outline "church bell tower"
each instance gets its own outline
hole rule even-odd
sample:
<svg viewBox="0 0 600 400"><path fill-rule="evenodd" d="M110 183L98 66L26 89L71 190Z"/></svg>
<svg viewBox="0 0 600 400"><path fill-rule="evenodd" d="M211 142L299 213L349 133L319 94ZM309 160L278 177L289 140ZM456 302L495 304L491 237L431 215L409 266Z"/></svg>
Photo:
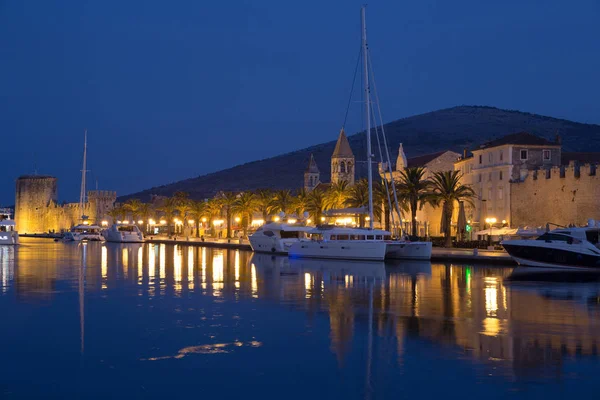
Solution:
<svg viewBox="0 0 600 400"><path fill-rule="evenodd" d="M314 159L313 154L311 154L310 158L309 163L304 173L304 187L307 192L309 192L313 190L319 185L320 181L320 172Z"/></svg>
<svg viewBox="0 0 600 400"><path fill-rule="evenodd" d="M342 127L334 151L331 158L331 183L337 183L343 181L349 182L347 184L353 185L355 181L355 159L346 136L343 128Z"/></svg>

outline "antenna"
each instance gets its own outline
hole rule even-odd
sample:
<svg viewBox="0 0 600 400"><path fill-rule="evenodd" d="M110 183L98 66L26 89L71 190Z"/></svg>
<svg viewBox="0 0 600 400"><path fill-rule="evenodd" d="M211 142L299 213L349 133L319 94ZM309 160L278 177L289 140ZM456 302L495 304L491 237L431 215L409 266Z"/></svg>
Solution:
<svg viewBox="0 0 600 400"><path fill-rule="evenodd" d="M364 79L365 103L366 125L367 149L368 176L369 200L369 228L372 230L374 226L373 215L373 202L372 179L372 160L371 137L371 120L369 76L368 57L368 51L366 27L366 17L365 19L366 6L361 6L362 41L363 59L364 67Z"/></svg>

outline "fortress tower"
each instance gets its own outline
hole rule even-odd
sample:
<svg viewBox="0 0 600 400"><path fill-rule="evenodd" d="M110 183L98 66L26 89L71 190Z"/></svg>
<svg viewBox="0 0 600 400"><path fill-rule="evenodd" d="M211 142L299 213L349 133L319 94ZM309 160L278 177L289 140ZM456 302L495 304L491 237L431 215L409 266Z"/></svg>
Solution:
<svg viewBox="0 0 600 400"><path fill-rule="evenodd" d="M315 189L320 182L320 172L314 159L313 154L311 154L308 166L304 173L304 189L309 192Z"/></svg>
<svg viewBox="0 0 600 400"><path fill-rule="evenodd" d="M88 196L88 205L89 209L87 211L89 216L96 224L100 225L102 220L105 220L108 212L114 208L114 204L116 200L117 194L113 191L109 191L95 190L93 191L88 191L87 198Z"/></svg>
<svg viewBox="0 0 600 400"><path fill-rule="evenodd" d="M349 185L353 185L355 181L355 159L346 136L343 128L342 127L334 151L331 158L331 183L337 183L343 181L347 181Z"/></svg>
<svg viewBox="0 0 600 400"><path fill-rule="evenodd" d="M48 206L57 201L57 178L49 176L28 175L19 177L16 182L15 213L15 221L17 230L21 233L39 233L47 231L46 224Z"/></svg>

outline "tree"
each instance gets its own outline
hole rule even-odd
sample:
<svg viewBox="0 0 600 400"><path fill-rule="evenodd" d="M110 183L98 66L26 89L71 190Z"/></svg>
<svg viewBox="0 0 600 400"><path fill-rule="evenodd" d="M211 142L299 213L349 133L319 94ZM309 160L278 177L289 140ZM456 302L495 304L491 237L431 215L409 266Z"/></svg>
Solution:
<svg viewBox="0 0 600 400"><path fill-rule="evenodd" d="M190 201L190 212L194 217L195 221L196 237L200 237L200 227L201 219L206 216L207 210L207 202L203 201Z"/></svg>
<svg viewBox="0 0 600 400"><path fill-rule="evenodd" d="M292 209L293 200L293 196L290 190L279 190L274 194L272 211L277 212L282 212L287 215Z"/></svg>
<svg viewBox="0 0 600 400"><path fill-rule="evenodd" d="M368 181L365 179L361 179L353 186L349 189L347 197L345 203L348 207L357 208L363 208L368 211L369 202ZM366 214L362 212L359 216L359 226L364 228Z"/></svg>
<svg viewBox="0 0 600 400"><path fill-rule="evenodd" d="M177 204L175 208L178 212L179 218L181 221L181 225L182 229L181 233L183 233L183 228L185 225L187 221L188 213L191 209L190 204L190 200L185 199L181 198L179 199L175 198Z"/></svg>
<svg viewBox="0 0 600 400"><path fill-rule="evenodd" d="M409 207L411 215L411 234L417 237L417 221L416 217L417 211L422 209L424 205L432 202L431 189L432 182L425 178L425 168L421 167L415 167L411 168L406 168L402 171L400 171L400 179L396 185L399 195L404 199L405 199Z"/></svg>
<svg viewBox="0 0 600 400"><path fill-rule="evenodd" d="M129 211L131 214L132 219L135 223L139 215L139 211L141 206L142 206L142 202L138 199L129 199L123 206L125 210Z"/></svg>
<svg viewBox="0 0 600 400"><path fill-rule="evenodd" d="M306 209L309 213L313 220L316 225L321 223L321 218L325 209L325 195L323 191L319 189L315 189L308 194L308 199Z"/></svg>
<svg viewBox="0 0 600 400"><path fill-rule="evenodd" d="M257 199L255 194L251 192L242 192L237 198L234 203L232 208L234 212L239 213L241 218L241 222L243 230L243 236L246 237L248 227L252 218L253 213L257 210Z"/></svg>
<svg viewBox="0 0 600 400"><path fill-rule="evenodd" d="M211 227L214 225L213 222L216 217L221 217L222 213L223 206L222 199L218 197L210 199L206 202L206 206L205 215L208 219L208 226Z"/></svg>
<svg viewBox="0 0 600 400"><path fill-rule="evenodd" d="M238 195L232 192L223 192L220 196L222 203L222 205L225 211L226 219L226 229L227 227L226 234L227 238L231 238L231 222L233 207Z"/></svg>
<svg viewBox="0 0 600 400"><path fill-rule="evenodd" d="M451 220L454 208L454 203L463 201L473 205L472 199L475 197L475 193L471 187L459 183L462 176L459 171L446 171L442 172L436 172L431 179L432 185L432 203L437 206L442 205L442 226L446 240L445 247L452 247L451 228Z"/></svg>
<svg viewBox="0 0 600 400"><path fill-rule="evenodd" d="M177 206L177 202L176 198L172 197L166 199L162 205L157 209L163 212L164 217L166 221L168 234L171 235L171 226L175 210Z"/></svg>
<svg viewBox="0 0 600 400"><path fill-rule="evenodd" d="M116 206L111 210L106 213L112 218L113 225L114 224L115 224L119 221L123 220L126 213L126 211L123 206Z"/></svg>
<svg viewBox="0 0 600 400"><path fill-rule="evenodd" d="M298 191L297 195L293 199L292 204L292 208L293 212L297 215L299 219L304 217L303 215L307 208L309 192L308 192L303 188Z"/></svg>
<svg viewBox="0 0 600 400"><path fill-rule="evenodd" d="M332 183L330 187L327 191L325 195L325 202L326 208L331 209L336 209L343 208L347 199L349 195L349 191L350 187L347 181L340 181L336 183Z"/></svg>
<svg viewBox="0 0 600 400"><path fill-rule="evenodd" d="M262 218L265 223L267 222L268 216L273 210L274 193L269 189L259 189L256 193L256 202L257 210L262 214Z"/></svg>
<svg viewBox="0 0 600 400"><path fill-rule="evenodd" d="M148 203L141 203L138 210L138 215L143 219L145 226L145 231L148 232L149 228L149 220L153 214L154 211L152 205Z"/></svg>

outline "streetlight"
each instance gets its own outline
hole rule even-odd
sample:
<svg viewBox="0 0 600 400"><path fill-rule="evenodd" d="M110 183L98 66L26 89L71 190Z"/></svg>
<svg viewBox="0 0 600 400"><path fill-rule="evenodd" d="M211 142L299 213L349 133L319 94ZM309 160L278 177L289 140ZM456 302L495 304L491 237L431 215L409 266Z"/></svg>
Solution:
<svg viewBox="0 0 600 400"><path fill-rule="evenodd" d="M492 217L493 218L486 218L485 221L490 227L490 232L488 236L489 237L488 241L488 245L491 246L492 241L493 225L494 224L497 222L497 219Z"/></svg>

